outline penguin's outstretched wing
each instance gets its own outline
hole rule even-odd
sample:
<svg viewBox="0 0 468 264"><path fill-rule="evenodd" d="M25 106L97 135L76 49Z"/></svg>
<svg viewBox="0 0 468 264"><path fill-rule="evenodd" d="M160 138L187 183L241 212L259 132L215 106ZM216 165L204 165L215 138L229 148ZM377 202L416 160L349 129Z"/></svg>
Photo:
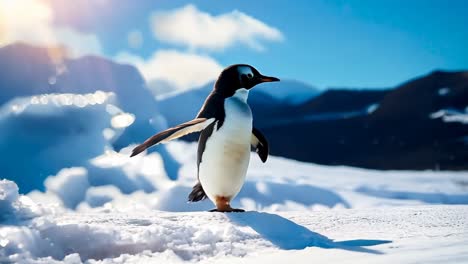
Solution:
<svg viewBox="0 0 468 264"><path fill-rule="evenodd" d="M268 157L269 151L268 141L267 141L265 137L258 129L254 128L252 130L251 140L251 144L258 154L261 160L265 163Z"/></svg>
<svg viewBox="0 0 468 264"><path fill-rule="evenodd" d="M131 156L132 157L142 152L148 148L156 144L161 143L165 143L169 141L183 136L194 132L198 132L204 129L209 125L216 119L212 118L208 119L206 118L197 118L192 120L174 127L170 128L155 135L149 138L143 143L133 149Z"/></svg>

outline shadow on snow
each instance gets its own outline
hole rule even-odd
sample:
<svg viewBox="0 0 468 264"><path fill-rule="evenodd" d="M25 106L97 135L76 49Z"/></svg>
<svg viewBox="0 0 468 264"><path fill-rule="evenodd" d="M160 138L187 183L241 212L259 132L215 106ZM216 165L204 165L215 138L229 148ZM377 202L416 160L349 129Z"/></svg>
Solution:
<svg viewBox="0 0 468 264"><path fill-rule="evenodd" d="M249 226L264 238L268 240L273 244L282 249L289 250L296 250L303 249L307 247L317 247L329 249L334 248L352 251L362 252L376 254L382 254L381 251L364 248L365 247L378 245L393 242L388 240L366 240L362 239L343 241L334 241L318 233L312 231L303 226L297 224L292 221L278 215L274 214L253 211L244 213L231 213L227 215L232 222L244 226Z"/></svg>

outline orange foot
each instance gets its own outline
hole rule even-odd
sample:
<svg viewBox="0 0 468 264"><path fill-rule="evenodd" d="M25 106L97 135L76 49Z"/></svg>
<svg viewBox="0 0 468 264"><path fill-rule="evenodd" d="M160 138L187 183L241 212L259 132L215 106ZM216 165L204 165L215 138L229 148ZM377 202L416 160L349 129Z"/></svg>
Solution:
<svg viewBox="0 0 468 264"><path fill-rule="evenodd" d="M230 203L231 197L220 196L216 196L215 199L216 207L218 208L210 210L210 212L245 212L245 210L241 209L232 208L230 205Z"/></svg>

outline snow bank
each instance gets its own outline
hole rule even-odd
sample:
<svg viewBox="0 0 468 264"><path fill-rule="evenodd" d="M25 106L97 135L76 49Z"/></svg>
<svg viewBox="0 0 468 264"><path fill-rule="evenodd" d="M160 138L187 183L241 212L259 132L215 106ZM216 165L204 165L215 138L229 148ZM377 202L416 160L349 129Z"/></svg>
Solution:
<svg viewBox="0 0 468 264"><path fill-rule="evenodd" d="M59 171L57 175L48 177L45 181L46 192L32 192L30 196L47 203L48 200L57 201L66 208L71 209L75 209L81 203L86 203L85 208L90 208L99 207L120 197L124 197L129 200L129 194L136 193L147 194L148 197L162 185L169 185L170 180L164 170L164 166L161 157L156 153L129 158L129 152L131 147L122 150L120 154L113 151L108 151L104 154L92 159L85 167L79 167L65 168Z"/></svg>
<svg viewBox="0 0 468 264"><path fill-rule="evenodd" d="M67 94L52 94L14 99L0 108L0 153L9 153L2 156L1 171L3 177L14 181L19 185L22 192L26 192L35 189L43 189L43 183L46 177L56 173L61 169L65 167L84 165L89 159L99 155L110 147L110 142L121 132L121 128L115 128L111 126L111 119L124 112L107 113L106 108L114 103L113 93L97 92L92 94L81 95Z"/></svg>
<svg viewBox="0 0 468 264"><path fill-rule="evenodd" d="M14 223L20 221L30 219L34 217L38 216L44 213L44 209L39 206L35 203L28 197L23 195L19 195L18 190L18 186L14 182L7 180L0 180L0 225L12 222ZM0 244L2 244L1 237L0 238Z"/></svg>
<svg viewBox="0 0 468 264"><path fill-rule="evenodd" d="M78 203L83 200L86 192L90 185L88 181L86 168L78 167L77 168L63 169L55 176L46 178L45 185L47 190L56 195L62 200L64 205L69 208L75 208Z"/></svg>

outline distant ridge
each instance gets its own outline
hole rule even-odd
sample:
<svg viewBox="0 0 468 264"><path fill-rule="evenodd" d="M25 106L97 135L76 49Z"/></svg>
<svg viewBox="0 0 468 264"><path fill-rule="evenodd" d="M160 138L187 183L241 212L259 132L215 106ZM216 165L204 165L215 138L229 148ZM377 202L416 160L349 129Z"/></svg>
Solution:
<svg viewBox="0 0 468 264"><path fill-rule="evenodd" d="M455 72L435 71L425 76L419 77L386 91L363 91L359 92L339 91L329 91L294 109L294 115L305 116L321 113L337 113L328 119L295 119L287 125L270 123L262 129L271 142L271 150L273 154L310 162L333 165L346 165L378 169L403 169L418 170L422 169L461 170L468 170L468 78L468 71ZM350 106L361 107L374 101L367 109L352 111ZM345 111L362 114L346 115ZM340 102L349 106L346 106L335 103Z"/></svg>

